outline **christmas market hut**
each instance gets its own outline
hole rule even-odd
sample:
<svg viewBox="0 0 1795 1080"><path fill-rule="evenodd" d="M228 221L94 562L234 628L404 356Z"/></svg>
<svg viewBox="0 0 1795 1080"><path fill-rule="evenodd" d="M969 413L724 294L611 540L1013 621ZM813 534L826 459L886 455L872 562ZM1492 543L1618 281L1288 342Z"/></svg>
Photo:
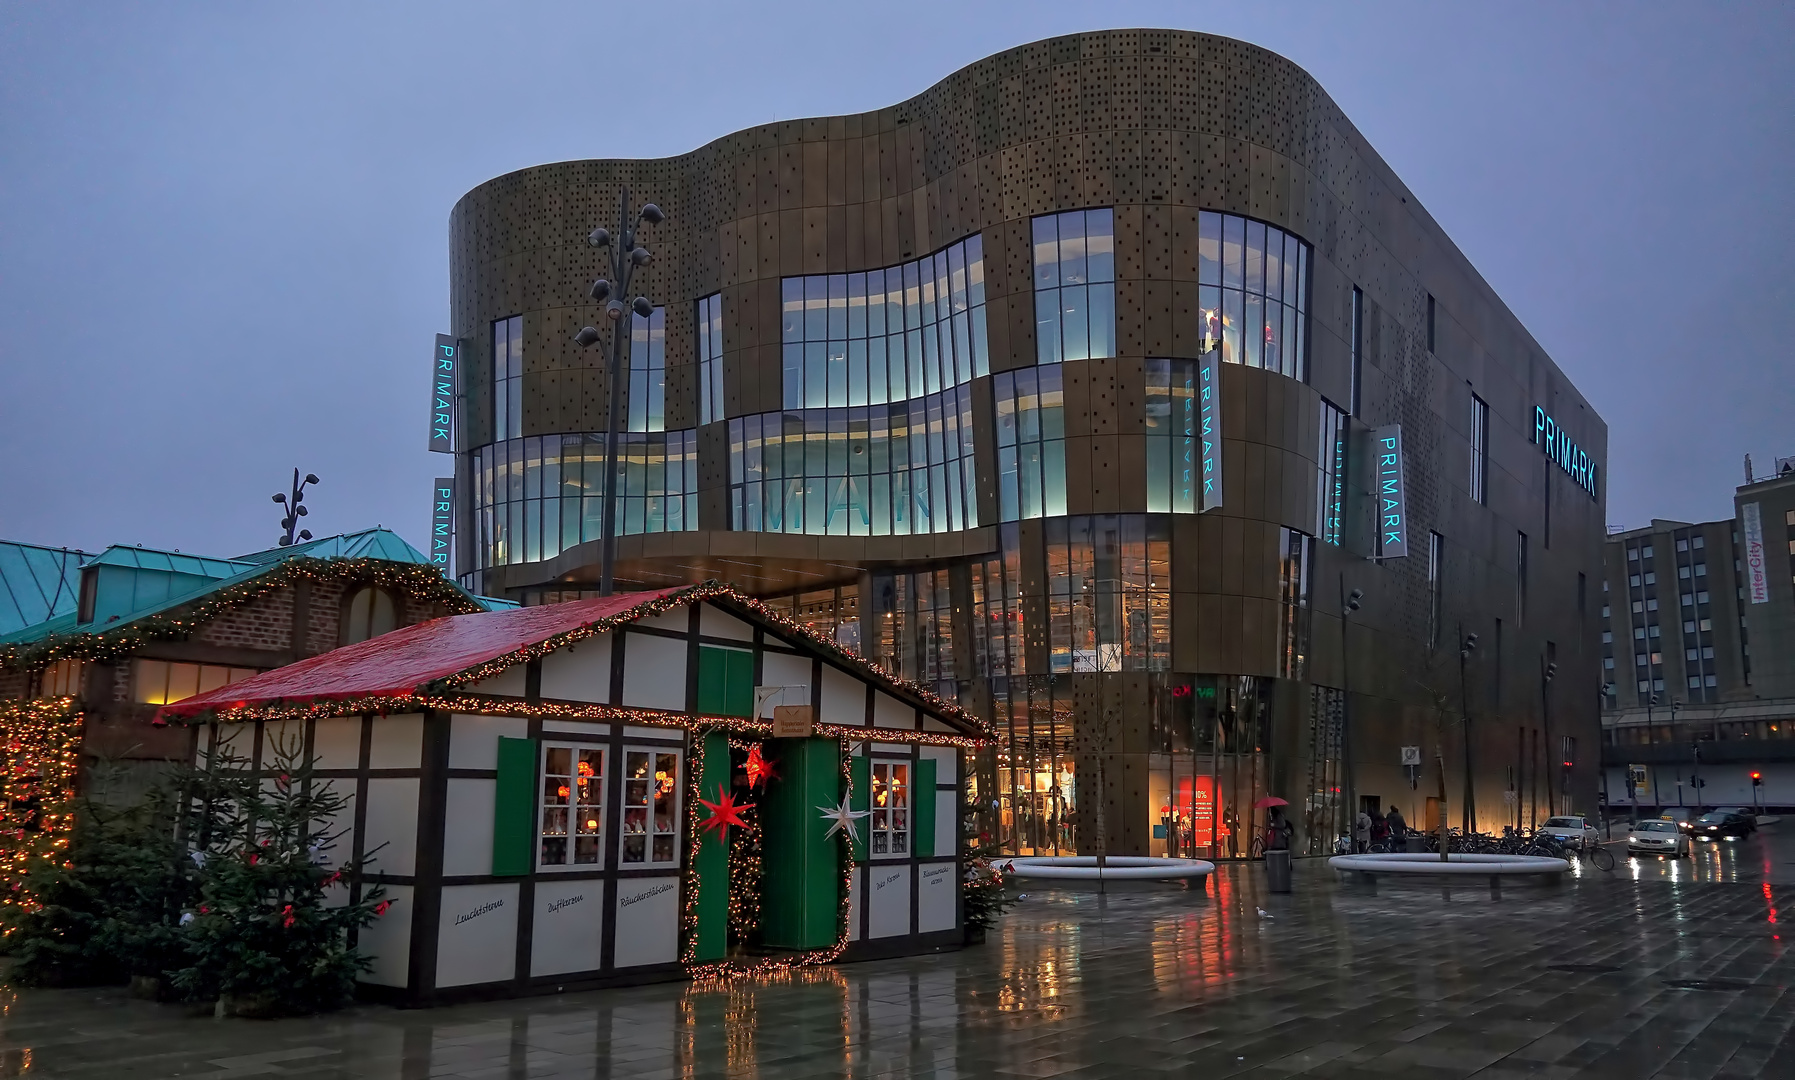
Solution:
<svg viewBox="0 0 1795 1080"><path fill-rule="evenodd" d="M379 995L415 1004L922 952L957 946L962 939L960 814L967 754L989 738L979 720L724 585L710 583L549 605L441 618L341 648L163 708L161 721L191 726L195 760L208 761L222 738L265 771L269 746L304 744L315 776L354 796L333 856L350 867L372 852L374 863L348 879L353 892L379 881L393 903L357 942L374 963L363 981Z"/></svg>

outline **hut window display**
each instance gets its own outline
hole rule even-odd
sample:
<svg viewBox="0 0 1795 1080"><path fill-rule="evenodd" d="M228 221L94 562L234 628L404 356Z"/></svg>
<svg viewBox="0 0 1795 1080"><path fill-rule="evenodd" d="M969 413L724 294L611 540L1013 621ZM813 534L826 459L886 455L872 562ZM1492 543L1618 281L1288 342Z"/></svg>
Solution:
<svg viewBox="0 0 1795 1080"><path fill-rule="evenodd" d="M874 762L872 766L872 855L908 853L910 790L908 764L891 762Z"/></svg>
<svg viewBox="0 0 1795 1080"><path fill-rule="evenodd" d="M542 804L540 824L540 864L543 868L598 865L602 857L604 748L561 745L548 745L543 747Z"/></svg>
<svg viewBox="0 0 1795 1080"><path fill-rule="evenodd" d="M626 866L673 866L678 864L680 755L676 752L644 749L626 749L621 862Z"/></svg>

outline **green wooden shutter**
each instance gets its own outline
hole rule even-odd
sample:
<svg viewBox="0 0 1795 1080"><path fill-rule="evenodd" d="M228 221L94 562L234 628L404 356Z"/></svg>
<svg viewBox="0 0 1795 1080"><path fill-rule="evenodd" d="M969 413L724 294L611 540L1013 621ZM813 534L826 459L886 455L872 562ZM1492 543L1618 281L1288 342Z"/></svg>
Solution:
<svg viewBox="0 0 1795 1080"><path fill-rule="evenodd" d="M835 806L841 797L840 746L834 738L774 739L770 742L778 764L778 775L767 783L760 803L763 855L761 922L763 943L771 948L806 949L827 947L837 941L842 858L836 838L826 835L830 823L817 808Z"/></svg>
<svg viewBox="0 0 1795 1080"><path fill-rule="evenodd" d="M937 761L925 758L914 763L914 777L911 802L912 848L917 857L927 858L936 855L935 844L937 797Z"/></svg>
<svg viewBox="0 0 1795 1080"><path fill-rule="evenodd" d="M497 775L492 857L492 873L496 876L522 876L531 873L533 861L537 770L539 754L537 741L532 739L499 737L497 753Z"/></svg>
<svg viewBox="0 0 1795 1080"><path fill-rule="evenodd" d="M701 713L715 715L752 716L754 695L753 656L751 651L708 646L700 646L699 653L698 693L697 709Z"/></svg>
<svg viewBox="0 0 1795 1080"><path fill-rule="evenodd" d="M746 717L752 716L754 704L753 652L740 650L728 650L728 670L725 695L726 706L725 711L727 715Z"/></svg>
<svg viewBox="0 0 1795 1080"><path fill-rule="evenodd" d="M851 758L850 775L852 784L851 809L858 812L867 812L867 816L854 820L852 850L854 860L858 863L866 862L868 850L868 840L872 823L870 815L871 761L865 756Z"/></svg>

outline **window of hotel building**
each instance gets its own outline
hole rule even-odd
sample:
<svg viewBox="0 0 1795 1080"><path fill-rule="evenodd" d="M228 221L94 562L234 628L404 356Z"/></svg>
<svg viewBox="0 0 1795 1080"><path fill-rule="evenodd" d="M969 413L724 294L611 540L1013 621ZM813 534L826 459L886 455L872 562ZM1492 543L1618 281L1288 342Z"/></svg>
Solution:
<svg viewBox="0 0 1795 1080"><path fill-rule="evenodd" d="M879 405L759 414L729 420L731 527L739 531L848 535L900 535L963 530L978 526L970 386L962 386L925 397Z"/></svg>
<svg viewBox="0 0 1795 1080"><path fill-rule="evenodd" d="M1145 360L1145 414L1147 507L1148 512L1196 513L1199 509L1200 469L1198 402L1198 363L1192 360L1152 359Z"/></svg>
<svg viewBox="0 0 1795 1080"><path fill-rule="evenodd" d="M695 320L698 364L699 404L699 424L705 424L724 418L723 375L723 343L721 297L720 292L697 301Z"/></svg>
<svg viewBox="0 0 1795 1080"><path fill-rule="evenodd" d="M476 544L479 569L549 559L578 544L601 538L603 527L604 435L588 433L516 439L475 450L473 467ZM687 531L697 529L697 468L695 429L618 434L619 477L617 483L619 534Z"/></svg>
<svg viewBox="0 0 1795 1080"><path fill-rule="evenodd" d="M396 629L398 624L397 611L393 596L385 590L374 586L367 586L354 591L343 608L339 639L339 645L351 644L377 637Z"/></svg>
<svg viewBox="0 0 1795 1080"><path fill-rule="evenodd" d="M1429 544L1428 582L1430 596L1428 638L1429 648L1437 648L1442 630L1444 580L1443 576L1444 538L1441 534L1429 531Z"/></svg>
<svg viewBox="0 0 1795 1080"><path fill-rule="evenodd" d="M38 696L45 697L78 696L81 692L81 680L84 664L79 659L61 659L45 667L39 675Z"/></svg>
<svg viewBox="0 0 1795 1080"><path fill-rule="evenodd" d="M1314 557L1314 538L1295 530L1280 528L1278 544L1280 604L1280 626L1279 649L1280 674L1284 677L1299 680L1305 677Z"/></svg>
<svg viewBox="0 0 1795 1080"><path fill-rule="evenodd" d="M628 418L626 430L633 432L656 432L664 430L666 376L665 371L665 308L656 306L648 318L632 313L629 365Z"/></svg>
<svg viewBox="0 0 1795 1080"><path fill-rule="evenodd" d="M543 745L539 850L538 865L542 868L597 866L602 862L605 747L589 745Z"/></svg>
<svg viewBox="0 0 1795 1080"><path fill-rule="evenodd" d="M1360 396L1362 368L1364 305L1362 289L1355 285L1352 291L1350 341L1350 413L1357 417L1360 413Z"/></svg>
<svg viewBox="0 0 1795 1080"><path fill-rule="evenodd" d="M1201 211L1199 215L1198 269L1200 318L1219 328L1224 361L1277 371L1302 381L1307 381L1307 310L1310 245L1276 227L1235 215ZM1357 392L1355 376L1354 401L1356 413Z"/></svg>
<svg viewBox="0 0 1795 1080"><path fill-rule="evenodd" d="M1051 366L1000 373L993 378L999 481L1000 521L1064 515L1066 511L1064 420L1062 372ZM1149 440L1149 508L1153 504L1152 482L1153 440ZM1149 424L1152 407L1149 401Z"/></svg>
<svg viewBox="0 0 1795 1080"><path fill-rule="evenodd" d="M139 703L157 705L169 704L246 679L258 673L257 669L240 667L142 659L135 659L134 664L134 700Z"/></svg>
<svg viewBox="0 0 1795 1080"><path fill-rule="evenodd" d="M1170 657L1170 519L1159 515L1126 514L1047 518L1043 524L1046 557L1051 668L1054 672L1077 671L1167 670Z"/></svg>
<svg viewBox="0 0 1795 1080"><path fill-rule="evenodd" d="M1325 399L1319 401L1319 421L1317 501L1317 519L1321 542L1337 546L1342 542L1348 445L1348 416Z"/></svg>
<svg viewBox="0 0 1795 1080"><path fill-rule="evenodd" d="M1528 536L1523 532L1517 532L1515 568L1516 577L1515 618L1517 626L1524 625L1528 584Z"/></svg>
<svg viewBox="0 0 1795 1080"><path fill-rule="evenodd" d="M626 747L624 751L621 848L620 863L623 868L675 866L679 864L680 796L680 753L673 750Z"/></svg>
<svg viewBox="0 0 1795 1080"><path fill-rule="evenodd" d="M1436 302L1432 294L1428 294L1426 300L1426 332L1427 348L1429 352L1436 352Z"/></svg>
<svg viewBox="0 0 1795 1080"><path fill-rule="evenodd" d="M1481 504L1488 504L1488 473L1489 407L1480 397L1472 395L1470 492L1473 500Z"/></svg>
<svg viewBox="0 0 1795 1080"><path fill-rule="evenodd" d="M899 265L863 273L786 277L782 281L783 403L786 409L877 405L935 394L988 373L981 236L976 234L931 255Z"/></svg>
<svg viewBox="0 0 1795 1080"><path fill-rule="evenodd" d="M1032 222L1035 306L1038 362L1044 364L1115 356L1115 286L1113 210L1101 208L1038 216Z"/></svg>
<svg viewBox="0 0 1795 1080"><path fill-rule="evenodd" d="M515 438L521 435L521 377L523 370L523 350L522 315L492 321L491 325L493 408L493 442Z"/></svg>

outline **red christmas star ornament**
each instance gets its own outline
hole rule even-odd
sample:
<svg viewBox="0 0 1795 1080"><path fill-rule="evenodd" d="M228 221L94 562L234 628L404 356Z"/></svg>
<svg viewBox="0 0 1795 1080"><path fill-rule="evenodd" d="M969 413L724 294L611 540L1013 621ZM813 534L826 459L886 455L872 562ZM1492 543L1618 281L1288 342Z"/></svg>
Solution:
<svg viewBox="0 0 1795 1080"><path fill-rule="evenodd" d="M724 789L723 785L718 785L718 800L714 803L700 798L700 803L712 811L711 816L702 822L701 831L715 830L720 836L726 838L726 830L731 825L746 828L746 823L739 815L743 808L735 803L732 793Z"/></svg>
<svg viewBox="0 0 1795 1080"><path fill-rule="evenodd" d="M757 784L763 785L769 780L777 777L775 770L762 755L760 745L756 744L750 746L744 768L751 791Z"/></svg>

